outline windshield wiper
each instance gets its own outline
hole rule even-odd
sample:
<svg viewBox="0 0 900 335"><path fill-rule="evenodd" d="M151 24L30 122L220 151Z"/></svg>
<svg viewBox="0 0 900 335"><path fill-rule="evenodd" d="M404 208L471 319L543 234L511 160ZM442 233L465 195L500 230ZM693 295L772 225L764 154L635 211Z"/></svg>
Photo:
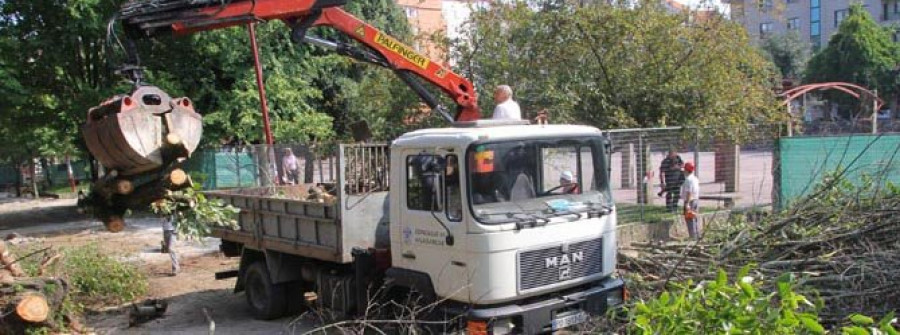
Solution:
<svg viewBox="0 0 900 335"><path fill-rule="evenodd" d="M588 216L591 217L596 215L596 217L600 217L608 215L612 212L613 208L605 204L597 202L584 202L588 207Z"/></svg>
<svg viewBox="0 0 900 335"><path fill-rule="evenodd" d="M519 213L509 213L508 218L515 220L516 225L516 229L519 230L526 228L532 228L546 225L550 222L549 218L533 214L529 214L523 212ZM525 215L526 217L515 216L517 215Z"/></svg>

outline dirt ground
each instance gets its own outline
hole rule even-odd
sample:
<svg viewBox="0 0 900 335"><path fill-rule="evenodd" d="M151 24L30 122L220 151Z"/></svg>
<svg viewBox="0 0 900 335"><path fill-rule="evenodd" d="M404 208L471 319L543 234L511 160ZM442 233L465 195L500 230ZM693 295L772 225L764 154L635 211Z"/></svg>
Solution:
<svg viewBox="0 0 900 335"><path fill-rule="evenodd" d="M107 233L100 222L76 213L74 199L47 200L28 200L9 198L6 194L0 193L0 238L14 233L21 237L13 240L20 244L37 243L55 247L75 246L93 243L139 266L149 277L149 292L146 298L164 298L170 303L165 316L136 327L128 327L128 305L106 308L86 315L86 324L99 334L209 334L209 325L203 311L207 310L215 324L215 334L301 334L314 328L313 322L303 317L293 316L271 321L261 321L253 319L246 308L245 295L231 292L236 279L215 280L214 273L237 268L237 259L224 258L218 251L219 239L207 238L201 241L177 241L176 248L181 260L182 270L177 276L171 276L169 255L160 253L161 220L153 217L128 218L126 231L118 233Z"/></svg>

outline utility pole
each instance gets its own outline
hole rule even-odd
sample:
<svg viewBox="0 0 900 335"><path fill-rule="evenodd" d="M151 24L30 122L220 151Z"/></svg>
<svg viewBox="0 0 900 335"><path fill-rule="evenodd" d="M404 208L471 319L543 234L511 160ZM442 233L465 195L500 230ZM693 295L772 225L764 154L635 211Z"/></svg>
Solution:
<svg viewBox="0 0 900 335"><path fill-rule="evenodd" d="M256 77L260 100L260 105L263 118L263 122L266 145L266 149L264 155L263 165L267 173L261 174L264 176L271 176L263 185L279 184L278 171L275 161L274 142L271 131L270 126L269 112L264 84L263 73L260 60L259 55L254 22L248 24L249 29L251 46L254 58Z"/></svg>
<svg viewBox="0 0 900 335"><path fill-rule="evenodd" d="M878 119L878 90L874 88L873 93L873 100L872 129L872 134L877 134L878 126L877 127Z"/></svg>

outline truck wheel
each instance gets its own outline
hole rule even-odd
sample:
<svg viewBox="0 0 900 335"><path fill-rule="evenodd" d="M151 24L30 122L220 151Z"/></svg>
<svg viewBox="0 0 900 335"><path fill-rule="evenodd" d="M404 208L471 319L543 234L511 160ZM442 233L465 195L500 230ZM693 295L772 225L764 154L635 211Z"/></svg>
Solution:
<svg viewBox="0 0 900 335"><path fill-rule="evenodd" d="M245 277L245 290L248 304L255 318L263 320L271 320L282 316L286 313L287 304L284 286L272 284L268 270L264 262L259 261L254 263L246 270Z"/></svg>

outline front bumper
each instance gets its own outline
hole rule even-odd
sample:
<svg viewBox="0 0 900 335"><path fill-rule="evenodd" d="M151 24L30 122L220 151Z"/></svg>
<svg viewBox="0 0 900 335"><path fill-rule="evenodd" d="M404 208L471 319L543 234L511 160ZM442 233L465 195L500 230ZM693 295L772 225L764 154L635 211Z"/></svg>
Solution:
<svg viewBox="0 0 900 335"><path fill-rule="evenodd" d="M510 319L515 320L517 334L540 334L552 331L552 321L557 314L577 310L583 311L593 315L598 315L606 312L610 307L607 302L607 298L613 297L620 302L624 300L624 280L616 278L607 278L588 287L542 299L532 300L522 303L489 308L477 308L469 310L467 314L467 320L484 320L489 321L493 320Z"/></svg>

